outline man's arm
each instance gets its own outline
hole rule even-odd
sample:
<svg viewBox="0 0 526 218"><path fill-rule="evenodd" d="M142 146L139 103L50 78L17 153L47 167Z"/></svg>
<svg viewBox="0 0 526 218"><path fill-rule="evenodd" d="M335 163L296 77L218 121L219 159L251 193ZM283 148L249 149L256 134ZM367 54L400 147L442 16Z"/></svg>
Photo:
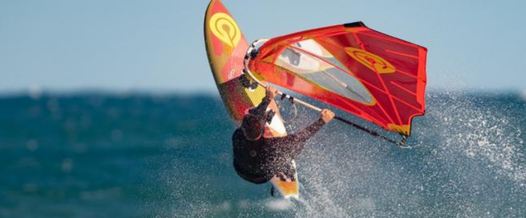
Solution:
<svg viewBox="0 0 526 218"><path fill-rule="evenodd" d="M311 137L316 133L327 123L331 121L334 117L335 116L333 112L327 109L325 109L321 111L320 118L309 126L298 132L291 135L289 136L294 139L292 140L299 141L305 141Z"/></svg>
<svg viewBox="0 0 526 218"><path fill-rule="evenodd" d="M254 115L263 117L269 104L270 104L275 97L277 93L277 91L275 88L268 86L266 89L266 94L261 103L256 107L249 110L249 113Z"/></svg>
<svg viewBox="0 0 526 218"><path fill-rule="evenodd" d="M335 116L333 112L329 110L325 109L321 113L319 119L307 127L300 131L283 138L281 139L285 140L285 143L281 144L277 149L290 154L294 157L300 154L303 149L305 142L319 131L324 125L332 120Z"/></svg>

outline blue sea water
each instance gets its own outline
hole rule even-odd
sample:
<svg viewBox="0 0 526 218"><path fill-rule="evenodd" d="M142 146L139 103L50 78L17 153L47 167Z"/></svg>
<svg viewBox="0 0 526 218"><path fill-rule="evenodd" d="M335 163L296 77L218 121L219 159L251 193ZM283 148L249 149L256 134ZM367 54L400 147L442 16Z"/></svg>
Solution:
<svg viewBox="0 0 526 218"><path fill-rule="evenodd" d="M0 97L0 217L40 217L340 217L526 217L526 97L516 93L488 94L431 92L427 97L427 115L414 118L413 135L408 142L414 149L401 149L336 121L332 122L310 140L297 162L301 185L299 201L289 201L269 196L270 184L254 185L241 180L232 169L231 134L235 128L218 96L208 95L118 94L45 94L41 96L12 95ZM291 132L306 125L318 118L316 114L298 106L298 116L286 124ZM284 104L282 112L286 118L292 118L293 107Z"/></svg>

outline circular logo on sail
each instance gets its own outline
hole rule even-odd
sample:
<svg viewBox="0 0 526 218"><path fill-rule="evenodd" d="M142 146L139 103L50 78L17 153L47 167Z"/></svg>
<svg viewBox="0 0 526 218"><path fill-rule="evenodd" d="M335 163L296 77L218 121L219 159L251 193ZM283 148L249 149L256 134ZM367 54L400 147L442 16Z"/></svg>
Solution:
<svg viewBox="0 0 526 218"><path fill-rule="evenodd" d="M396 69L393 65L383 58L379 56L374 54L357 48L351 47L346 47L345 49L346 53L354 59L373 71L382 74L391 73L395 73Z"/></svg>
<svg viewBox="0 0 526 218"><path fill-rule="evenodd" d="M241 39L241 33L236 23L230 15L223 13L216 13L211 17L209 25L211 30L214 35L226 44L232 47L235 47Z"/></svg>

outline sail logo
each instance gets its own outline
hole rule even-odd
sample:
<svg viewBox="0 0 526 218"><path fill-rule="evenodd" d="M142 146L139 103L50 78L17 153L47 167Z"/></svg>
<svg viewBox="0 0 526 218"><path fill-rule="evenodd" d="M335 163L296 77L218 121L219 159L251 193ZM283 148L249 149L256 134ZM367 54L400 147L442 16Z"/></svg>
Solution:
<svg viewBox="0 0 526 218"><path fill-rule="evenodd" d="M223 13L216 13L211 17L209 25L212 32L216 37L226 44L234 48L239 42L241 38L241 33L239 28L233 18L227 14Z"/></svg>
<svg viewBox="0 0 526 218"><path fill-rule="evenodd" d="M393 73L397 70L396 69L393 65L383 58L379 56L374 54L357 48L351 47L346 47L345 50L348 55L365 66L373 71L378 73L381 74Z"/></svg>

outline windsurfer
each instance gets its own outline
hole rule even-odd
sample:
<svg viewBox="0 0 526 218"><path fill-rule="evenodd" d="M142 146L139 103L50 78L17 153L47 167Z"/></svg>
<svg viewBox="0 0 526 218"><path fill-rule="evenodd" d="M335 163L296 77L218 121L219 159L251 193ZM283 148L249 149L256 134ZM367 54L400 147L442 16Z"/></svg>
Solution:
<svg viewBox="0 0 526 218"><path fill-rule="evenodd" d="M258 106L249 110L249 112L244 116L241 127L235 130L232 137L234 158L234 167L239 176L248 181L258 184L264 183L268 181L275 175L282 175L283 177L293 178L294 168L291 161L297 157L302 151L307 140L320 130L324 125L332 120L335 116L333 112L327 109L321 111L320 118L309 126L298 132L284 137L264 138L265 124L272 119L273 114L271 110L267 111L268 106L274 99L277 94L277 90L269 86L266 90L266 95Z"/></svg>

